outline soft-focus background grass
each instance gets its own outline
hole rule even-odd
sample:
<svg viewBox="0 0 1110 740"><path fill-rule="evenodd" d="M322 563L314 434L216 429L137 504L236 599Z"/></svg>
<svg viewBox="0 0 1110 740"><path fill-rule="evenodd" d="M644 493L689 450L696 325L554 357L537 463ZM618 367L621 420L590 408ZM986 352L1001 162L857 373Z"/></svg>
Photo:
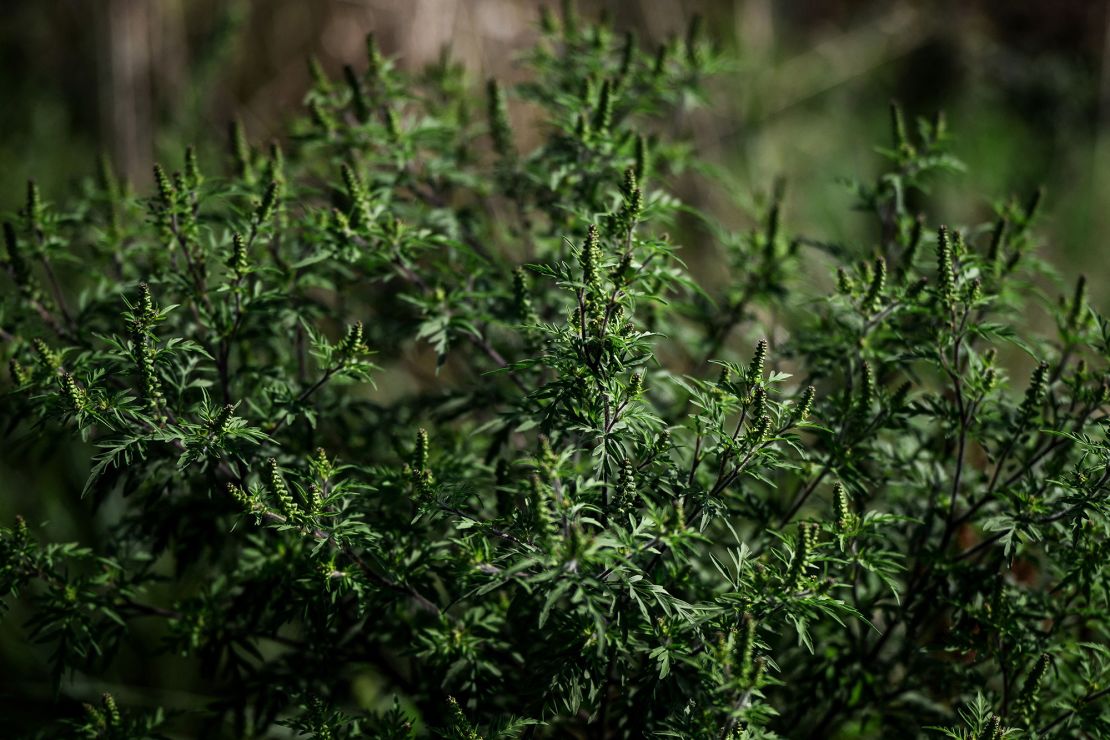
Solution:
<svg viewBox="0 0 1110 740"><path fill-rule="evenodd" d="M983 194L1005 195L1047 185L1051 217L1044 234L1063 268L1097 269L1110 212L1110 120L1110 59L1106 3L1088 0L1014 3L1003 0L913 1L814 0L581 0L584 14L610 13L618 27L635 29L648 40L681 31L692 13L704 14L715 37L740 55L739 71L720 85L713 116L699 119L698 145L727 165L741 189L764 188L776 174L790 177L792 222L831 237L857 236L854 223L842 215L848 195L836 185L837 177L874 168L873 144L886 140L887 102L892 96L920 115L944 107L970 174L949 191L957 215L983 208ZM513 77L514 55L533 36L539 3L525 0L314 0L5 0L0 22L0 210L17 206L25 177L36 177L48 193L62 193L67 183L91 172L95 154L104 149L134 182L145 185L153 157L177 155L183 141L220 149L227 121L238 114L255 141L280 135L285 121L297 114L308 79L304 59L315 53L331 71L362 62L363 36L371 30L404 67L417 68L447 48L481 79L490 74Z"/></svg>
<svg viewBox="0 0 1110 740"><path fill-rule="evenodd" d="M714 106L689 120L699 149L726 172L740 201L767 192L779 175L788 179L786 225L792 233L865 244L874 237L863 218L850 212L851 195L838 179L851 175L867 178L881 164L873 148L888 141L888 99L898 98L912 115L929 115L943 107L969 174L952 178L938 192L937 213L955 225L987 218L993 200L1047 186L1044 253L1069 280L1081 271L1089 275L1096 304L1107 308L1110 252L1103 243L1110 218L1110 22L1105 3L1080 0L1017 2L1002 0L716 0L582 0L578 6L588 16L607 11L618 28L633 28L649 42L684 29L692 13L702 13L713 36L740 59L735 72L715 85ZM195 143L211 158L223 151L227 123L239 116L255 142L281 136L285 122L297 115L309 79L304 60L313 53L336 75L343 64L363 65L364 35L371 31L404 68L419 68L447 48L481 80L490 75L511 79L521 74L513 55L533 38L539 3L518 0L3 0L0 24L0 212L19 208L27 178L35 178L51 200L61 198L92 172L97 152L105 151L136 188L147 188L153 159L177 161L183 143ZM95 539L76 494L87 472L83 450L55 451L6 439L0 458L0 516L6 521L19 510L61 536ZM31 718L49 699L49 683L36 650L16 638L17 613L0 628L0 718ZM204 699L203 685L168 658L146 662L141 648L123 657L130 679L145 674L144 700L184 707ZM696 189L687 194L739 226L745 222L729 198ZM94 696L105 687L75 683L65 692L73 697ZM376 692L372 676L354 687L372 704ZM127 687L110 686L126 702Z"/></svg>

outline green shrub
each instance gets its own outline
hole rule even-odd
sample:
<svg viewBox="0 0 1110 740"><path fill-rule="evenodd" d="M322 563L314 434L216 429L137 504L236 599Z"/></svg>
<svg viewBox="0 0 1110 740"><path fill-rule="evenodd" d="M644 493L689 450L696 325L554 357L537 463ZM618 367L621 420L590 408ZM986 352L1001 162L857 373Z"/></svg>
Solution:
<svg viewBox="0 0 1110 740"><path fill-rule="evenodd" d="M369 67L338 82L317 74L286 159L277 145L260 152L234 127L227 171L203 170L191 150L176 173L156 166L156 193L136 195L107 169L70 205L47 204L31 184L25 206L5 224L7 290L0 318L12 376L2 410L13 445L89 450L79 542L51 542L40 524L18 519L0 534L0 588L56 681L57 709L27 720L30 731L63 736L566 737L884 737L942 732L961 738L1110 734L1107 674L1107 373L1110 325L1087 304L1083 283L1056 304L1052 272L1033 255L1039 193L1028 204L1001 203L995 223L942 227L925 188L937 173L956 169L942 117L910 127L896 107L884 173L853 191L876 227L874 242L845 245L788 233L781 186L751 201L752 230L738 231L679 198L685 188L727 190L727 178L671 137L724 60L697 30L652 52L600 25L546 15L525 83L505 88L491 81L480 104L463 72L446 61L417 76L403 75L369 43ZM144 665L162 659L184 667L181 688L199 692L187 703L144 688ZM703 266L687 270L678 237ZM122 659L158 645L163 658ZM88 686L123 686L97 701Z"/></svg>

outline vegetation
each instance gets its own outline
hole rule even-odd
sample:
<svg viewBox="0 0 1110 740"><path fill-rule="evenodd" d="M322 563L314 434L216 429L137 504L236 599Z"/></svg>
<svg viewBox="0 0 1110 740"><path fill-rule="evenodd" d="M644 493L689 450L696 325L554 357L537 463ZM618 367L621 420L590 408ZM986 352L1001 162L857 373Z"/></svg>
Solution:
<svg viewBox="0 0 1110 740"><path fill-rule="evenodd" d="M287 159L277 143L261 152L234 126L226 172L210 172L187 150L176 173L155 166L156 193L141 197L105 168L71 204L46 203L34 185L4 228L8 282L0 318L12 376L2 411L10 438L90 448L85 499L91 542L50 542L37 523L17 519L0 532L0 589L53 670L60 708L33 728L41 736L594 737L1072 737L1110 734L1107 671L1110 446L1105 438L1110 324L1087 303L1083 281L1055 302L1058 280L1033 252L1040 197L1000 203L995 223L952 226L930 211L927 187L939 173L958 170L942 116L909 124L895 105L885 171L873 182L852 183L859 207L877 226L873 243L841 244L789 233L779 184L749 203L757 228L740 232L681 201L684 182L727 190L727 178L670 135L724 61L697 28L654 51L570 14L544 16L528 80L508 89L490 80L480 107L464 74L447 60L414 78L400 74L369 39L368 67L332 81L317 73ZM169 707L136 687L78 707L68 700L75 677L111 677L120 652L153 629L162 650L204 677L205 699ZM715 281L686 268L676 236L712 245ZM352 688L369 675L377 688L368 694Z"/></svg>

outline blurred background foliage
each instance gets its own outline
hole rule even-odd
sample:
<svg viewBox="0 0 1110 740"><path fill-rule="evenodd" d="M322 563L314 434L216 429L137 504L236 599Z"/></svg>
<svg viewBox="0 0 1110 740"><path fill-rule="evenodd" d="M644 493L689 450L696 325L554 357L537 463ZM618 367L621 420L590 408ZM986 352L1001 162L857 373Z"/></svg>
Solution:
<svg viewBox="0 0 1110 740"><path fill-rule="evenodd" d="M955 149L972 174L946 186L943 207L954 219L971 220L996 199L1044 184L1048 190L1047 241L1065 271L1097 258L1110 211L1107 130L1110 120L1110 43L1106 3L1089 0L1014 3L1003 0L580 0L583 13L608 13L618 28L633 28L649 42L683 30L691 14L701 13L718 42L738 54L736 72L720 81L713 107L690 128L701 150L733 177L741 198L766 190L778 175L789 177L789 214L795 230L834 239L866 238L843 213L851 195L837 181L850 174L865 177L879 164L872 148L887 139L887 100L895 97L912 113L926 116L943 107L956 137ZM314 54L337 76L343 64L361 62L364 34L374 32L384 49L410 70L434 61L445 47L480 80L490 75L513 79L519 51L533 38L540 2L521 0L5 0L0 25L0 172L0 208L16 208L27 177L37 178L47 194L60 195L71 182L92 172L96 154L103 149L139 188L148 185L151 160L176 157L184 141L222 150L227 123L238 115L256 142L282 135L286 121L298 114L309 79L305 59Z"/></svg>
<svg viewBox="0 0 1110 740"><path fill-rule="evenodd" d="M1110 219L1110 21L1105 2L977 0L579 0L584 14L608 13L617 29L633 29L649 44L684 30L692 14L701 14L716 42L733 51L738 61L732 72L715 83L711 106L691 111L682 123L703 155L726 175L728 188L711 190L694 178L682 185L688 198L739 229L751 227L750 204L768 196L780 176L787 183L785 226L791 233L868 248L872 226L850 212L854 197L843 178L871 179L883 162L874 149L888 144L888 100L897 98L910 114L929 116L943 108L968 174L943 183L928 208L955 225L988 220L994 202L1047 186L1042 252L1069 283L1079 271L1090 275L1093 301L1106 308L1110 255L1103 242ZM97 154L104 151L137 189L147 190L154 159L177 163L183 144L195 143L209 163L226 149L228 122L240 118L253 142L281 136L287 122L298 115L310 79L305 60L312 54L336 77L344 64L362 65L365 35L371 31L402 67L415 70L437 59L445 48L480 81L491 75L511 82L521 76L518 56L535 35L540 3L518 0L4 0L0 23L0 212L20 208L27 178L37 179L49 199L62 199L93 173ZM6 442L0 458L0 518L23 512L33 521L48 521L53 534L95 543L95 527L77 496L87 472L87 454ZM28 695L49 701L50 683L35 649L18 640L19 614L0 625L0 717L34 716ZM203 685L169 658L146 662L141 645L120 659L148 675L144 695L173 708L203 699ZM712 282L704 234L681 235L695 269ZM93 696L108 688L127 701L126 687L72 686L72 696ZM370 706L377 701L373 675L354 686Z"/></svg>

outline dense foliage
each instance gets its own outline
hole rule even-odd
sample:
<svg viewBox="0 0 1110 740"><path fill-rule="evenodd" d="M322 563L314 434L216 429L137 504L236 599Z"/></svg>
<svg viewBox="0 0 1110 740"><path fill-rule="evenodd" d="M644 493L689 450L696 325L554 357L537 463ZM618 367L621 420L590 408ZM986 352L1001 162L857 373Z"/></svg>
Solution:
<svg viewBox="0 0 1110 740"><path fill-rule="evenodd" d="M1110 324L1087 304L1083 282L1057 302L1056 277L1033 254L1039 198L1000 203L996 222L945 228L925 189L936 173L958 170L941 116L910 128L896 107L884 172L872 183L853 183L859 206L877 225L873 242L847 245L789 233L779 185L745 203L755 228L738 231L679 199L690 183L727 190L727 178L672 137L723 60L697 29L655 50L569 15L545 16L526 82L507 88L491 80L479 106L464 73L447 60L417 76L403 75L369 43L369 65L335 82L318 73L288 147L259 150L234 126L226 172L211 172L188 150L177 173L155 167L156 192L143 197L115 179L108 168L69 206L45 202L32 183L25 205L5 222L7 284L0 321L12 376L2 409L10 444L92 445L85 495L90 542L48 542L38 523L17 519L0 532L0 589L51 667L59 694L58 715L40 718L42 735L99 737L200 736L690 737L1102 736L1110 732L1107 666L1110 447L1105 437ZM206 700L166 708L138 687L76 707L68 699L74 676L105 676L135 633L156 623L162 650L201 672ZM702 288L682 260L678 234L713 272Z"/></svg>

